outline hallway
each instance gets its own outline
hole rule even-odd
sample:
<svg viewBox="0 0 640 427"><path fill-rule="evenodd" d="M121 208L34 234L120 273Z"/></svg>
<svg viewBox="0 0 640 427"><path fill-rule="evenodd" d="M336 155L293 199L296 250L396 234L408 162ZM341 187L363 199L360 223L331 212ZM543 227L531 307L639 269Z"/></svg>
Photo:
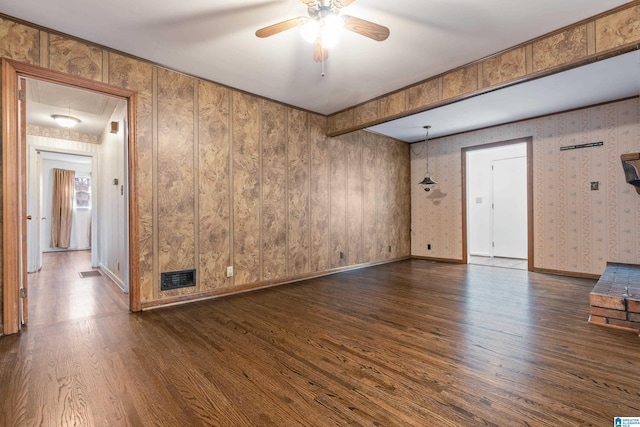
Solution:
<svg viewBox="0 0 640 427"><path fill-rule="evenodd" d="M107 276L99 275L82 278L79 272L98 271L91 268L91 251L86 251L43 252L43 266L40 272L28 274L29 286L28 292L29 298L29 319L28 324L30 328L89 317L128 311L129 307L128 296Z"/></svg>

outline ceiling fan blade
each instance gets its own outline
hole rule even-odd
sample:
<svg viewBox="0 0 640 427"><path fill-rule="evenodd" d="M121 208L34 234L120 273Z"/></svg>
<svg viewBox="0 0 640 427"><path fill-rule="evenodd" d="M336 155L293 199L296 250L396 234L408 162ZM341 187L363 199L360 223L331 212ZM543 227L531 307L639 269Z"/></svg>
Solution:
<svg viewBox="0 0 640 427"><path fill-rule="evenodd" d="M262 28L256 31L256 36L261 38L265 38L296 27L302 25L308 21L308 18L302 17L297 17L299 18L294 18Z"/></svg>
<svg viewBox="0 0 640 427"><path fill-rule="evenodd" d="M327 60L328 56L328 49L323 47L322 41L321 38L318 38L315 43L314 50L314 61L317 62L323 62Z"/></svg>
<svg viewBox="0 0 640 427"><path fill-rule="evenodd" d="M301 2L310 8L314 8L318 6L318 1L316 0L301 0Z"/></svg>
<svg viewBox="0 0 640 427"><path fill-rule="evenodd" d="M338 8L342 8L347 6L356 1L354 0L333 0L333 3L334 7Z"/></svg>
<svg viewBox="0 0 640 427"><path fill-rule="evenodd" d="M390 32L388 28L363 19L347 15L343 15L344 19L345 19L344 28L351 31L377 41L385 41L389 36Z"/></svg>

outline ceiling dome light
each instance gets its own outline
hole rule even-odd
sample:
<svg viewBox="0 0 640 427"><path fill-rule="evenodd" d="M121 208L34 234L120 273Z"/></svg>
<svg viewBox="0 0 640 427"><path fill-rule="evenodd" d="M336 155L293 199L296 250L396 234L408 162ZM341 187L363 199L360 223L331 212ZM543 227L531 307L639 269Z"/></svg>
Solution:
<svg viewBox="0 0 640 427"><path fill-rule="evenodd" d="M74 117L66 115L52 115L51 117L55 120L58 125L65 128L71 128L75 126L82 121Z"/></svg>

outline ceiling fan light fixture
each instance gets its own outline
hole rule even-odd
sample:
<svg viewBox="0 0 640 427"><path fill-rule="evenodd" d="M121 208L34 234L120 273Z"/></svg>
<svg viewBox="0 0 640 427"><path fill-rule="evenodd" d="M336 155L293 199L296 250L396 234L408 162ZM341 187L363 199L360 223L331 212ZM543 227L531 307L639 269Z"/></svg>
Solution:
<svg viewBox="0 0 640 427"><path fill-rule="evenodd" d="M345 21L344 21L343 17L338 14L332 14L325 17L323 21L323 31L328 34L333 34L331 35L339 36L343 30Z"/></svg>
<svg viewBox="0 0 640 427"><path fill-rule="evenodd" d="M322 37L322 43L323 47L328 48L334 47L338 42L341 34L344 27L344 20L340 16L336 14L332 14L325 17L321 25Z"/></svg>
<svg viewBox="0 0 640 427"><path fill-rule="evenodd" d="M65 128L70 128L74 127L81 122L80 120L74 117L66 115L57 115L57 114L51 116L58 125Z"/></svg>
<svg viewBox="0 0 640 427"><path fill-rule="evenodd" d="M255 35L260 38L266 38L294 28L299 27L303 39L314 45L314 62L324 63L328 56L328 49L338 43L342 31L347 30L378 42L386 40L389 36L390 32L387 27L359 18L341 13L344 7L348 6L357 0L301 0L307 7L308 17L302 16L285 20L256 30Z"/></svg>
<svg viewBox="0 0 640 427"><path fill-rule="evenodd" d="M317 20L311 19L306 22L305 24L300 27L301 33L304 40L310 43L314 43L318 36L320 29L320 24Z"/></svg>
<svg viewBox="0 0 640 427"><path fill-rule="evenodd" d="M320 19L311 19L301 26L301 33L304 40L310 43L315 43L320 36L323 48L330 48L335 46L339 40L340 35L344 26L344 19L337 14L330 14Z"/></svg>

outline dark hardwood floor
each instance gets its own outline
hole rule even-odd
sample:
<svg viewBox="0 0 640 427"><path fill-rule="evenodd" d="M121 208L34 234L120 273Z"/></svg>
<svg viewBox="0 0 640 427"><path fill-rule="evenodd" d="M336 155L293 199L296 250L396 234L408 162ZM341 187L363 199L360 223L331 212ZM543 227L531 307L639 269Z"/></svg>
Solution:
<svg viewBox="0 0 640 427"><path fill-rule="evenodd" d="M636 334L588 325L589 295L595 281L472 265L441 264L422 260L409 260L234 296L133 314L113 312L26 328L21 334L0 338L0 425L163 426L344 426L612 426L614 416L640 416L640 343Z"/></svg>
<svg viewBox="0 0 640 427"><path fill-rule="evenodd" d="M42 269L38 272L29 274L29 327L41 326L86 317L127 312L129 311L128 295L124 294L121 289L106 276L99 276L82 278L79 273L93 270L91 266L91 251L86 251L43 252Z"/></svg>

